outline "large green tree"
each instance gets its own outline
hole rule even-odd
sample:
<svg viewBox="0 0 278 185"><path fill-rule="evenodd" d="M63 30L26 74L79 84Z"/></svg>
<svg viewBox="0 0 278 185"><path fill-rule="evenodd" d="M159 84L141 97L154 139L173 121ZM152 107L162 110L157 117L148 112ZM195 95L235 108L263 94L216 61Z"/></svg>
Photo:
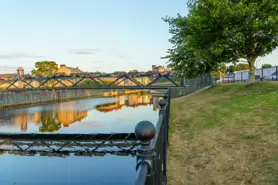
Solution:
<svg viewBox="0 0 278 185"><path fill-rule="evenodd" d="M174 36L169 40L173 44L173 48L168 50L169 65L176 70L186 71L189 76L206 73L217 69L221 63L227 63L236 61L241 58L246 59L249 65L251 81L255 82L255 62L257 58L270 53L277 47L278 43L278 5L277 0L193 0L188 3L189 10L189 14L185 16L178 15L177 18L169 18L163 19L170 24L170 33Z"/></svg>
<svg viewBox="0 0 278 185"><path fill-rule="evenodd" d="M55 74L58 69L58 64L56 62L52 61L40 61L35 63L35 66L37 69L32 70L32 75L37 76L51 75Z"/></svg>
<svg viewBox="0 0 278 185"><path fill-rule="evenodd" d="M213 19L213 15L211 13L211 6L198 6L192 3L193 4L189 4L190 12L187 16L183 16L179 15L175 18L166 17L164 20L169 23L170 27L169 31L173 35L170 41L173 45L173 48L168 50L168 54L165 58L169 59L169 67L170 67L177 71L181 71L187 77L192 78L201 75L207 74L211 74L215 71L218 71L220 67L225 63L233 62L236 60L236 56L234 52L225 44L226 40L223 39L223 35L217 32L221 29L224 21L225 23L225 19ZM219 6L224 8L224 5Z"/></svg>
<svg viewBox="0 0 278 185"><path fill-rule="evenodd" d="M235 66L234 65L230 65L227 69L227 70L229 73L233 73L235 70Z"/></svg>

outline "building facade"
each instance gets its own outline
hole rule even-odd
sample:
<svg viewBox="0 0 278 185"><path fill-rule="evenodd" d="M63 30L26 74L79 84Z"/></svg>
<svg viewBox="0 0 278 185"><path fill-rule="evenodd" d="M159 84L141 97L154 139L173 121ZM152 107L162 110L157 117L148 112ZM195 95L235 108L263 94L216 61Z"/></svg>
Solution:
<svg viewBox="0 0 278 185"><path fill-rule="evenodd" d="M64 64L61 64L59 69L58 69L57 73L67 75L79 74L83 73L85 73L78 68L79 67L74 68L72 67L68 67Z"/></svg>
<svg viewBox="0 0 278 185"><path fill-rule="evenodd" d="M152 71L156 73L162 73L166 71L165 67L164 66L160 66L152 65Z"/></svg>

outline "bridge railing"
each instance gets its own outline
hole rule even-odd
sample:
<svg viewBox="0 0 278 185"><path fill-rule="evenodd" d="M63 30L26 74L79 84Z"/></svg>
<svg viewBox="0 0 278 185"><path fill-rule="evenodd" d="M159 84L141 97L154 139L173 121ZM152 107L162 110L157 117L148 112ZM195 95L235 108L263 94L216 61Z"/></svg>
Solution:
<svg viewBox="0 0 278 185"><path fill-rule="evenodd" d="M30 156L38 154L41 156L66 157L72 154L76 156L103 156L107 154L125 156L129 155L134 156L136 155L136 149L138 145L138 141L134 133L126 133L104 134L55 134L21 133L0 133L0 154L5 153L16 155L26 155Z"/></svg>
<svg viewBox="0 0 278 185"><path fill-rule="evenodd" d="M137 124L135 131L136 137L140 140L140 145L137 149L137 157L136 174L135 185L167 185L167 169L168 153L169 141L168 137L169 131L169 124L170 102L170 94L168 90L164 96L159 102L160 107L159 116L156 126L154 126L151 122L147 121L143 121Z"/></svg>
<svg viewBox="0 0 278 185"><path fill-rule="evenodd" d="M177 87L181 86L181 77L173 75L164 74L160 74L160 73L155 76L138 76L133 77L126 74L118 77L106 77L92 76L70 77L55 77L57 76L52 77L32 78L17 77L17 78L12 80L6 79L0 79L0 88L8 90L31 90L66 89L89 88L91 89L108 88L110 89L115 88L148 88L152 87L154 88L165 87L165 88L172 87Z"/></svg>

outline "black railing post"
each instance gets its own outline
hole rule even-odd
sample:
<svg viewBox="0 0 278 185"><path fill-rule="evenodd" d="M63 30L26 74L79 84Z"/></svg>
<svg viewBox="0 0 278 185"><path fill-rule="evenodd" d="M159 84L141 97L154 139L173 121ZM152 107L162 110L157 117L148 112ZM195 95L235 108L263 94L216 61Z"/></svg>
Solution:
<svg viewBox="0 0 278 185"><path fill-rule="evenodd" d="M154 159L155 153L154 148L150 147L151 142L155 136L156 132L156 130L154 126L151 122L147 121L141 121L136 125L135 130L135 134L136 136L140 142L141 146L138 147L137 152L137 163L136 168L137 174L135 182L135 185L154 185L155 180L154 177Z"/></svg>
<svg viewBox="0 0 278 185"><path fill-rule="evenodd" d="M168 91L164 94L163 99L166 100L167 103L165 116L166 118L166 122L165 126L167 142L167 149L169 145L169 133L170 127L169 123L170 119L170 95L171 97L170 93L170 89L168 89Z"/></svg>
<svg viewBox="0 0 278 185"><path fill-rule="evenodd" d="M263 81L264 77L263 68L261 68L261 81ZM255 72L256 72L256 71L255 70ZM256 75L256 74L255 73L255 75Z"/></svg>
<svg viewBox="0 0 278 185"><path fill-rule="evenodd" d="M180 87L185 87L185 78L182 76L180 80Z"/></svg>
<svg viewBox="0 0 278 185"><path fill-rule="evenodd" d="M157 173L156 177L161 179L161 176L157 175L160 174L163 175L163 184L166 185L167 183L167 172L168 146L168 131L169 127L168 125L169 115L168 104L168 100L169 96L167 91L164 96L162 100L159 101L160 110L159 113L160 117L161 115L163 116L162 125L162 132L160 138L161 136L161 143L159 143L158 147L163 147L157 150L161 152L160 153L159 155L162 155L162 158L161 163L163 163L158 165L162 165L162 174L161 174L161 170L159 173L157 170L156 174Z"/></svg>
<svg viewBox="0 0 278 185"><path fill-rule="evenodd" d="M278 82L278 66L276 66L276 79Z"/></svg>

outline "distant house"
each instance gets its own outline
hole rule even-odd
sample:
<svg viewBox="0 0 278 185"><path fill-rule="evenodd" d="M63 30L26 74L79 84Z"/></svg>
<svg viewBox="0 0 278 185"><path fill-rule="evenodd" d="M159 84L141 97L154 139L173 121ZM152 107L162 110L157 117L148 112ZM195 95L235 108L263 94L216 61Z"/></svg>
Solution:
<svg viewBox="0 0 278 185"><path fill-rule="evenodd" d="M10 80L15 77L20 76L25 76L24 71L25 70L21 67L17 68L17 73L2 74L0 74L0 79L9 80Z"/></svg>
<svg viewBox="0 0 278 185"><path fill-rule="evenodd" d="M15 74L0 74L0 79L7 80L13 79L12 78L17 76L17 74L13 73Z"/></svg>
<svg viewBox="0 0 278 185"><path fill-rule="evenodd" d="M156 73L162 73L166 71L165 67L164 66L160 66L152 65L152 71Z"/></svg>
<svg viewBox="0 0 278 185"><path fill-rule="evenodd" d="M62 64L58 70L57 73L61 74L70 75L84 73L84 72L77 67L75 68L72 67L68 67L64 64Z"/></svg>
<svg viewBox="0 0 278 185"><path fill-rule="evenodd" d="M24 74L24 69L22 67L18 67L20 68L17 68L16 73L2 74L0 74L0 88L6 88L10 86L11 85L11 80L14 80L19 77L22 77L27 78L31 76L28 74ZM27 85L25 82L19 81L17 82L16 82L11 86L15 87L13 86L19 87L23 87ZM32 86L36 86L37 84L37 82L32 82L31 84ZM9 81L10 81L10 82L6 82Z"/></svg>
<svg viewBox="0 0 278 185"><path fill-rule="evenodd" d="M26 75L24 73L24 68L20 67L18 67L17 70L17 75L22 76Z"/></svg>

